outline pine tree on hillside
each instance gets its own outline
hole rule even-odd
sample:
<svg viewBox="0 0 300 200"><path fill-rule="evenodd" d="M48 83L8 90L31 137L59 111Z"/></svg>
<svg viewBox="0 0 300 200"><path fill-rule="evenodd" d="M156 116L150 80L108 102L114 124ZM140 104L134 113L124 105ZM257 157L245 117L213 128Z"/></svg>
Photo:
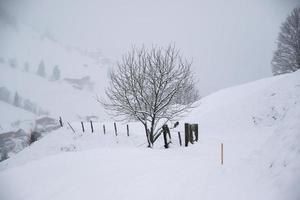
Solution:
<svg viewBox="0 0 300 200"><path fill-rule="evenodd" d="M273 75L277 75L287 73L293 72L300 69L300 8L295 8L282 25L281 27L281 31L279 34L277 42L277 49L274 54L272 61L272 69Z"/></svg>
<svg viewBox="0 0 300 200"><path fill-rule="evenodd" d="M22 100L18 93L16 91L14 98L13 105L17 107L20 107L21 106L21 102Z"/></svg>
<svg viewBox="0 0 300 200"><path fill-rule="evenodd" d="M9 90L5 87L0 87L0 100L5 102L10 103L10 94Z"/></svg>
<svg viewBox="0 0 300 200"><path fill-rule="evenodd" d="M38 67L37 74L38 75L42 77L46 77L45 65L43 61L41 61Z"/></svg>
<svg viewBox="0 0 300 200"><path fill-rule="evenodd" d="M56 65L53 69L51 77L52 78L50 79L55 81L60 79L60 71L58 65Z"/></svg>

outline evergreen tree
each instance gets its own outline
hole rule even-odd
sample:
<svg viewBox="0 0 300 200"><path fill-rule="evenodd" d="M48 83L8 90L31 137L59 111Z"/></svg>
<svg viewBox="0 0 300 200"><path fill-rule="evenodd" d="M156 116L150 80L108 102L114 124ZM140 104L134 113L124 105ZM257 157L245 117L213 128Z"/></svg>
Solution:
<svg viewBox="0 0 300 200"><path fill-rule="evenodd" d="M300 8L295 8L282 25L281 27L281 31L279 34L277 42L277 49L274 54L272 61L272 67L273 75L277 75L287 73L294 72L300 68Z"/></svg>
<svg viewBox="0 0 300 200"><path fill-rule="evenodd" d="M21 98L17 92L16 91L14 98L14 100L13 105L17 107L20 107L21 105L21 100L22 102Z"/></svg>
<svg viewBox="0 0 300 200"><path fill-rule="evenodd" d="M50 79L55 81L60 79L60 71L58 65L56 65L53 69L51 77L52 78Z"/></svg>
<svg viewBox="0 0 300 200"><path fill-rule="evenodd" d="M45 65L43 61L41 61L38 67L37 74L38 75L42 77L46 77Z"/></svg>
<svg viewBox="0 0 300 200"><path fill-rule="evenodd" d="M5 102L10 103L10 93L8 89L4 87L0 87L0 100Z"/></svg>

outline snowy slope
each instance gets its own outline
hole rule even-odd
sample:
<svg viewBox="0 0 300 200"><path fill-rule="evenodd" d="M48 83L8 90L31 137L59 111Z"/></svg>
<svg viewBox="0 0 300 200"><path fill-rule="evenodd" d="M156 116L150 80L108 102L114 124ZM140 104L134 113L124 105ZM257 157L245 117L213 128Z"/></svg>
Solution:
<svg viewBox="0 0 300 200"><path fill-rule="evenodd" d="M8 89L12 94L12 99L15 91L24 99L28 98L34 102L35 102L45 110L49 112L52 117L58 118L58 116L62 116L64 119L71 120L80 116L97 115L101 117L103 111L100 106L96 99L97 93L84 90L79 90L74 88L70 85L62 81L50 81L31 73L25 73L18 70L7 67L3 67L1 70L1 85Z"/></svg>
<svg viewBox="0 0 300 200"><path fill-rule="evenodd" d="M0 133L10 131L15 125L17 128L19 122L21 124L25 123L27 125L28 125L28 121L30 122L35 119L35 115L22 109L16 107L4 102L0 101L1 118L0 129ZM27 127L26 129L33 128L31 127ZM18 120L16 120L16 115L17 117Z"/></svg>
<svg viewBox="0 0 300 200"><path fill-rule="evenodd" d="M265 79L251 83L219 91L197 102L199 106L180 122L199 122L200 142L188 148L179 147L175 132L173 132L173 144L171 149L163 150L158 143L153 150L145 148L145 140L142 128L137 124L130 124L131 130L131 136L127 138L125 126L118 124L119 130L118 138L114 135L112 122L106 122L107 134L103 135L102 124L96 123L96 131L92 134L85 123L87 132L83 134L80 130L80 123L75 120L72 124L76 133L65 127L49 134L36 143L0 164L0 199L139 199L236 199L251 200L255 199L268 200L298 200L300 196L298 188L300 180L300 71L294 73ZM220 142L224 143L224 165L220 165Z"/></svg>
<svg viewBox="0 0 300 200"><path fill-rule="evenodd" d="M103 110L95 100L96 95L103 94L103 91L107 84L107 75L109 70L112 65L109 60L101 54L100 50L89 51L67 45L60 41L56 40L54 36L49 32L42 33L27 25L19 22L7 13L1 13L0 18L0 40L1 44L0 53L0 88L4 88L10 92L10 103L13 104L15 94L20 95L23 101L27 100L36 106L37 112L33 117L46 113L56 119L61 115L65 120L84 119L89 116L95 116L102 120L107 118ZM0 106L0 124L9 125L5 123L6 119L5 115L15 116L15 121L19 120L18 113L14 109L4 108ZM60 80L56 81L51 81L52 70L57 64L61 75ZM45 65L46 77L41 77L37 75L37 69L42 60ZM11 62L15 62L15 68L11 67ZM25 64L28 64L28 71L25 70Z"/></svg>

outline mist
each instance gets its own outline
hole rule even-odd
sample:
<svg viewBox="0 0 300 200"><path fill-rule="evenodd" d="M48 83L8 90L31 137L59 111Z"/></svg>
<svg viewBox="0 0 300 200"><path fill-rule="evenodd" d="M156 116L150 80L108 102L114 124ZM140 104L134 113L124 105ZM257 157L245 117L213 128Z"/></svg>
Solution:
<svg viewBox="0 0 300 200"><path fill-rule="evenodd" d="M70 0L62 1L57 0L49 1L27 0L29 1L2 1L3 6L8 10L20 21L41 31L47 31L65 43L87 49L99 49L108 57L115 62L134 45L166 45L174 42L185 57L193 61L193 66L201 95L206 95L220 89L266 77L272 76L270 62L276 46L276 40L281 24L293 8L300 3L295 0L286 1L282 0L226 0L202 1L190 0L185 1L173 0L166 0L162 1L154 0L140 1L136 0L118 1L74 1Z"/></svg>

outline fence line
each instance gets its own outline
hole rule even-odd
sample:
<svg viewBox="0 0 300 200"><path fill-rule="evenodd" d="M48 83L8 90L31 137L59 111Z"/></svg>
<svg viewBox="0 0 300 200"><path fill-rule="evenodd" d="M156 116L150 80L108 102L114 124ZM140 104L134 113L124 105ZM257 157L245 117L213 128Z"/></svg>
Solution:
<svg viewBox="0 0 300 200"><path fill-rule="evenodd" d="M185 123L184 126L184 136L185 142L184 146L187 147L189 143L194 144L194 142L198 142L199 138L198 137L198 124L193 124ZM169 148L169 144L172 143L171 138L171 133L169 127L164 125L162 131L163 140L165 148ZM224 166L224 144L220 142L220 164ZM118 132L117 123L115 122L114 121L113 126L115 136L118 136ZM181 146L183 145L180 131L177 132L179 144ZM130 137L130 129L129 124L126 124L126 133L127 137ZM76 133L75 129L74 129L70 123L70 122L66 121L65 124L67 124L74 134L75 133ZM83 120L79 123L81 124L81 128L83 133L86 132L86 131ZM94 129L94 125L92 119L89 122L90 124L92 134L95 130ZM62 128L64 124L61 117L59 117L59 123ZM106 128L105 124L102 124L103 132L104 136L106 133ZM140 145L137 146L140 146L145 144L148 142L145 142ZM99 130L101 131L101 127Z"/></svg>
<svg viewBox="0 0 300 200"><path fill-rule="evenodd" d="M193 124L185 123L184 126L184 146L187 147L189 143L193 144L198 141L198 124ZM165 148L168 148L170 143L172 143L172 140L170 130L168 126L164 125L162 130L161 133ZM113 128L115 136L118 136L118 130L117 123L113 121ZM183 146L183 142L182 140L181 133L177 131L179 146ZM126 128L125 129L127 137L130 137L130 129L129 124L126 124ZM88 122L84 122L82 121L80 122L82 131L84 134L86 131L86 126L83 124ZM94 128L94 123L91 119L89 122L90 123L91 132L94 133L95 129ZM223 164L223 153L224 155L223 148L223 143L221 143L221 164ZM106 125L102 124L103 132L104 136L107 132ZM76 132L69 122L65 122L71 129L74 133ZM63 122L62 117L59 117L59 123L62 127L63 126ZM101 127L100 129L96 129L96 130L101 131ZM177 124L178 126L178 122L176 122ZM173 127L170 128L173 129ZM175 133L174 133L172 134L177 134Z"/></svg>

